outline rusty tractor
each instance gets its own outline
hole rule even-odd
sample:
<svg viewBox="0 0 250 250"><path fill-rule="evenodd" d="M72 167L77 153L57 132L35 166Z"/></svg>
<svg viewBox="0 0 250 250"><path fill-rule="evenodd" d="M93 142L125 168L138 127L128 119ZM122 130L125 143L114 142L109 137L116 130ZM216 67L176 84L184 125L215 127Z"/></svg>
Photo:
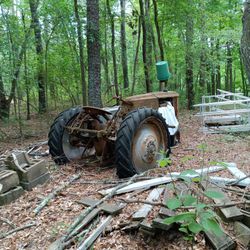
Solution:
<svg viewBox="0 0 250 250"><path fill-rule="evenodd" d="M60 113L51 126L48 138L49 151L56 164L61 165L71 161L87 164L97 160L103 165L110 163L115 163L117 170L117 175L121 178L132 176L135 174L143 172L157 166L159 161L163 156L161 152L170 153L170 146L174 144L179 137L179 130L170 136L170 129L176 127L169 124L159 111L160 107L171 105L174 110L174 114L177 118L178 112L178 93L170 91L168 92L156 92L133 96L123 99L119 98L120 104L121 105L102 109L88 106L71 108Z"/></svg>

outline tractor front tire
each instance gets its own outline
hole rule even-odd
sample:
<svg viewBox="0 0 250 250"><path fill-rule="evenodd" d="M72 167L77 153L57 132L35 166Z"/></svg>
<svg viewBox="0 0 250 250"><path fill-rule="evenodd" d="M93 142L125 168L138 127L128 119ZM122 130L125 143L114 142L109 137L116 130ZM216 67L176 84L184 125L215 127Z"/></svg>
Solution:
<svg viewBox="0 0 250 250"><path fill-rule="evenodd" d="M149 108L140 108L129 112L122 122L118 131L115 150L117 173L118 177L121 178L129 177L143 172L156 167L159 164L156 162L165 156L161 152L166 152L167 156L170 152L170 137L167 125L163 117L157 110Z"/></svg>
<svg viewBox="0 0 250 250"><path fill-rule="evenodd" d="M54 121L50 128L50 130L48 136L48 141L49 151L52 157L56 164L61 165L65 164L70 161L69 160L66 156L63 149L63 136L65 132L65 126L66 126L79 114L82 109L81 107L74 107L76 108L71 108L60 113Z"/></svg>

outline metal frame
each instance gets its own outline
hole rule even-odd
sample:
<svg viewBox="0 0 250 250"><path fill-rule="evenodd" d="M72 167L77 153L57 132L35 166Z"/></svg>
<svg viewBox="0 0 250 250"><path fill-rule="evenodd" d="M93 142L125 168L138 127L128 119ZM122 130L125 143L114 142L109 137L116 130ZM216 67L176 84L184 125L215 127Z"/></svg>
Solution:
<svg viewBox="0 0 250 250"><path fill-rule="evenodd" d="M196 116L201 117L202 125L202 131L205 133L214 133L243 132L250 131L250 98L245 96L241 93L234 93L227 91L217 89L218 95L202 96L202 103L200 104L194 105L194 107L199 107L201 111L197 113Z"/></svg>

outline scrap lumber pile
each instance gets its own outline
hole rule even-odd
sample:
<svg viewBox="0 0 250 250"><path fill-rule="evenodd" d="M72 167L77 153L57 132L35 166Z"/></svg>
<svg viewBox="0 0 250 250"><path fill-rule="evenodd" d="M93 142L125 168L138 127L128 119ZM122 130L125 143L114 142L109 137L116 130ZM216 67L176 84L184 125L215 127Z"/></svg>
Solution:
<svg viewBox="0 0 250 250"><path fill-rule="evenodd" d="M199 107L201 111L195 115L201 117L202 123L202 131L205 133L218 133L239 132L243 132L250 131L250 98L242 95L241 93L233 93L226 91L218 89L218 95L202 96L202 103L200 104L194 105L194 107Z"/></svg>
<svg viewBox="0 0 250 250"><path fill-rule="evenodd" d="M193 192L202 193L209 189L211 193L219 192L223 197L211 196L206 202L207 206L217 212L220 217L219 221L223 226L220 234L212 230L202 230L208 243L214 249L236 249L237 244L246 250L250 245L250 180L249 176L240 171L234 163L223 163L223 166L217 166L199 169L185 174L185 179L182 173L171 173L162 177L149 177L145 180L142 175L133 177L111 188L100 190L99 193L103 198L83 197L77 202L85 207L85 208L74 220L62 236L50 245L49 249L65 249L72 247L79 249L87 249L93 245L97 238L104 234L117 230L123 231L124 233L132 231L139 231L148 237L153 236L159 232L170 234L179 229L181 225L181 221L177 223L166 223L166 219L185 213L193 212L195 206L183 203L175 209L168 205L170 200L172 200L176 197L192 194ZM124 221L118 220L119 216L131 205L138 205L133 213ZM219 170L228 171L236 178L231 179L214 176L214 172L221 171ZM227 230L229 224L234 226L234 234ZM190 182L186 180L195 180Z"/></svg>

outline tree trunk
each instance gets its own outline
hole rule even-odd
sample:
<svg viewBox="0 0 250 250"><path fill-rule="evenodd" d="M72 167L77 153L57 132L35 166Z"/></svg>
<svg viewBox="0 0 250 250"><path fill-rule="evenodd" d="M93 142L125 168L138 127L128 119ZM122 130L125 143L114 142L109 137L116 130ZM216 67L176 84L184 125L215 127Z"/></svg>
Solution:
<svg viewBox="0 0 250 250"><path fill-rule="evenodd" d="M101 64L100 49L99 26L99 0L87 0L87 41L88 63L88 95L89 105L98 107L102 107L101 94Z"/></svg>
<svg viewBox="0 0 250 250"><path fill-rule="evenodd" d="M227 56L226 73L226 89L227 91L231 91L232 93L233 89L233 79L232 62L232 58L231 45L228 41L226 44L227 50Z"/></svg>
<svg viewBox="0 0 250 250"><path fill-rule="evenodd" d="M160 51L160 57L161 61L164 61L164 50L162 40L160 29L158 21L158 12L157 1L155 0L153 0L154 10L154 20L157 33L158 43L158 44Z"/></svg>
<svg viewBox="0 0 250 250"><path fill-rule="evenodd" d="M124 88L128 88L129 86L128 72L127 55L126 35L125 20L125 8L126 0L120 0L121 14L121 54L122 64L123 74L124 84Z"/></svg>
<svg viewBox="0 0 250 250"><path fill-rule="evenodd" d="M221 89L221 77L220 62L220 44L219 39L217 39L216 48L217 61L216 68L216 87L217 89Z"/></svg>
<svg viewBox="0 0 250 250"><path fill-rule="evenodd" d="M87 105L87 90L85 77L85 73L84 56L83 51L82 26L81 21L79 16L78 5L78 1L76 0L74 0L74 12L77 24L77 35L79 48L80 64L81 79L82 93L82 101L83 105Z"/></svg>
<svg viewBox="0 0 250 250"><path fill-rule="evenodd" d="M107 9L110 21L111 31L112 38L111 45L112 55L113 63L114 79L114 83L116 96L119 96L118 80L117 71L116 57L115 44L115 31L114 20L114 16L112 12L111 11L110 4L109 0L106 0Z"/></svg>
<svg viewBox="0 0 250 250"><path fill-rule="evenodd" d="M133 72L133 79L132 86L131 95L135 94L134 93L135 82L136 76L135 78L136 72L136 71L138 60L138 56L140 44L141 32L141 18L139 15L138 26L138 34L137 43L135 55L134 61Z"/></svg>
<svg viewBox="0 0 250 250"><path fill-rule="evenodd" d="M147 17L145 16L149 14L148 13L147 3L145 3L145 10L147 11L144 11L144 4L143 0L139 0L140 8L140 14L142 22L143 43L142 50L143 60L144 66L144 70L146 86L146 90L147 92L151 92L152 90L152 83L150 75L150 61L152 61L150 58L152 55L150 50L151 46L151 41L149 33L147 23L148 25L148 15Z"/></svg>
<svg viewBox="0 0 250 250"><path fill-rule="evenodd" d="M107 44L108 43L107 32L107 17L106 8L105 10L105 22L104 26L105 24L104 39L104 54L102 58L103 58L103 62L105 74L105 79L107 92L109 92L110 88L110 82L109 69L109 65L108 60L109 60Z"/></svg>
<svg viewBox="0 0 250 250"><path fill-rule="evenodd" d="M194 101L193 79L193 37L194 33L193 20L191 16L189 15L187 15L186 20L186 54L185 58L186 64L186 85L187 103L187 107L189 110L192 109L192 108Z"/></svg>
<svg viewBox="0 0 250 250"><path fill-rule="evenodd" d="M34 31L35 39L36 50L38 66L37 78L38 84L39 113L47 112L46 111L46 90L45 86L44 65L44 57L41 32L41 27L38 16L37 10L39 2L38 0L29 0L31 15L32 20L31 20Z"/></svg>
<svg viewBox="0 0 250 250"><path fill-rule="evenodd" d="M10 92L8 100L7 98L4 89L4 85L1 73L1 67L0 70L0 120L4 118L8 118L9 116L10 106L11 102L15 96L15 94L17 83L19 78L20 70L22 63L23 57L26 50L26 46L28 41L28 39L30 36L31 30L31 26L27 32L26 32L24 41L23 42L19 53L17 57L16 64L13 74L11 83L11 87Z"/></svg>
<svg viewBox="0 0 250 250"><path fill-rule="evenodd" d="M9 109L10 103L6 97L4 89L4 85L2 75L0 70L0 120L2 120L4 118L8 118L9 116Z"/></svg>
<svg viewBox="0 0 250 250"><path fill-rule="evenodd" d="M244 11L242 20L243 24L243 31L241 41L241 50L242 60L245 67L246 73L248 80L249 85L250 83L250 0L246 0L244 4Z"/></svg>
<svg viewBox="0 0 250 250"><path fill-rule="evenodd" d="M248 92L247 94L247 86L246 81L245 74L243 66L241 51L241 49L239 49L240 63L240 69L241 73L242 85L244 95L247 96Z"/></svg>

